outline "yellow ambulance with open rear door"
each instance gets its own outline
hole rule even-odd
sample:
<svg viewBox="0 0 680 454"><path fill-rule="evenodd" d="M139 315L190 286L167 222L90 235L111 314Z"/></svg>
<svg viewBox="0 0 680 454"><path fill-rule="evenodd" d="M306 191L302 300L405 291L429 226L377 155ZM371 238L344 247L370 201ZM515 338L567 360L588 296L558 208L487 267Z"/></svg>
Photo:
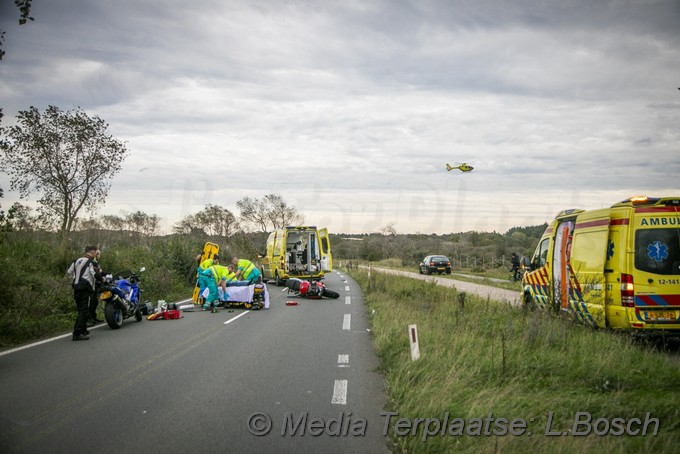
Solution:
<svg viewBox="0 0 680 454"><path fill-rule="evenodd" d="M569 314L584 324L596 327L630 331L642 334L659 334L680 335L680 197L632 197L608 208L592 210L567 210L559 213L544 233L532 258L532 271L525 274L522 283L522 300L527 305Z"/></svg>
<svg viewBox="0 0 680 454"><path fill-rule="evenodd" d="M326 273L332 271L332 260L330 239L326 228L319 229L315 226L288 226L270 233L266 246L266 251L261 261L263 278L269 280L274 280L277 285L283 285L286 279L292 277L302 279L322 279Z"/></svg>

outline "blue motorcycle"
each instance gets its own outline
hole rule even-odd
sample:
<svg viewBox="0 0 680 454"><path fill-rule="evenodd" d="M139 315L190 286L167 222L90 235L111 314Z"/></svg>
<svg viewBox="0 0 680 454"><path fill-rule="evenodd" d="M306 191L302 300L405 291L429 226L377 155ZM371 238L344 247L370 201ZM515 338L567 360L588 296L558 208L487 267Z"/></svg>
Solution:
<svg viewBox="0 0 680 454"><path fill-rule="evenodd" d="M137 322L143 321L142 306L140 303L140 295L141 291L139 287L140 278L138 274L130 271L126 271L117 274L118 279L114 279L112 275L107 275L104 282L99 290L99 300L104 303L104 313L107 324L113 329L120 329L124 320L134 316ZM146 268L140 268L139 273L143 272Z"/></svg>

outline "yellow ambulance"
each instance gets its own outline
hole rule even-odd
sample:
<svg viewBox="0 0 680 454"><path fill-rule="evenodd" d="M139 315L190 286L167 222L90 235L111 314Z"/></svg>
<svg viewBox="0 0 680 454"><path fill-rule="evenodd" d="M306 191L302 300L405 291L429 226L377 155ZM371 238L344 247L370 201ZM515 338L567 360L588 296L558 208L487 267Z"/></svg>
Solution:
<svg viewBox="0 0 680 454"><path fill-rule="evenodd" d="M286 279L293 277L301 279L322 279L326 273L332 271L332 260L330 239L326 228L319 229L315 226L288 226L270 233L266 246L266 252L262 259L262 270L263 278L267 280L274 280L277 285L283 285Z"/></svg>
<svg viewBox="0 0 680 454"><path fill-rule="evenodd" d="M582 323L596 327L630 331L642 334L661 334L680 335L680 197L632 197L608 208L592 210L573 209L560 212L544 232L532 258L531 271L524 275L522 283L522 301L529 306L568 313Z"/></svg>

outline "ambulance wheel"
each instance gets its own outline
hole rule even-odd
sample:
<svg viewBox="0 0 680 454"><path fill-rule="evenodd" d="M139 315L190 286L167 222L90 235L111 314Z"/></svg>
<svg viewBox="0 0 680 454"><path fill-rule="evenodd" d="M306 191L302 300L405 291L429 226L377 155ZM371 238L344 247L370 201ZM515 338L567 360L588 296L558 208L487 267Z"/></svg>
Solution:
<svg viewBox="0 0 680 454"><path fill-rule="evenodd" d="M533 298L530 294L525 294L524 297L524 307L529 310L534 310L536 309L536 305Z"/></svg>
<svg viewBox="0 0 680 454"><path fill-rule="evenodd" d="M283 286L284 284L284 282L280 277L277 271L275 274L275 285L278 286Z"/></svg>

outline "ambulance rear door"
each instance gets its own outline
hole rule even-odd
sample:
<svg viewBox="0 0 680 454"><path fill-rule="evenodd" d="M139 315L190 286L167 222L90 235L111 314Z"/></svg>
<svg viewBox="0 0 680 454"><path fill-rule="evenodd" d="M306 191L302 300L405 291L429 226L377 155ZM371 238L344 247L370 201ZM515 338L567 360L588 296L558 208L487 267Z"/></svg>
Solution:
<svg viewBox="0 0 680 454"><path fill-rule="evenodd" d="M639 322L643 322L647 325L652 324L654 329L680 329L680 200L671 198L661 200L652 206L636 207L632 223L634 227L634 249L633 268L630 279L634 283L636 316Z"/></svg>
<svg viewBox="0 0 680 454"><path fill-rule="evenodd" d="M580 321L591 326L606 327L605 310L605 265L609 236L610 215L611 209L606 209L586 211L578 216L574 228L571 249L567 256L570 277L569 282L569 306L575 313Z"/></svg>
<svg viewBox="0 0 680 454"><path fill-rule="evenodd" d="M321 270L324 272L332 272L332 260L331 245L329 236L327 228L323 228L318 230L320 243L321 265Z"/></svg>

